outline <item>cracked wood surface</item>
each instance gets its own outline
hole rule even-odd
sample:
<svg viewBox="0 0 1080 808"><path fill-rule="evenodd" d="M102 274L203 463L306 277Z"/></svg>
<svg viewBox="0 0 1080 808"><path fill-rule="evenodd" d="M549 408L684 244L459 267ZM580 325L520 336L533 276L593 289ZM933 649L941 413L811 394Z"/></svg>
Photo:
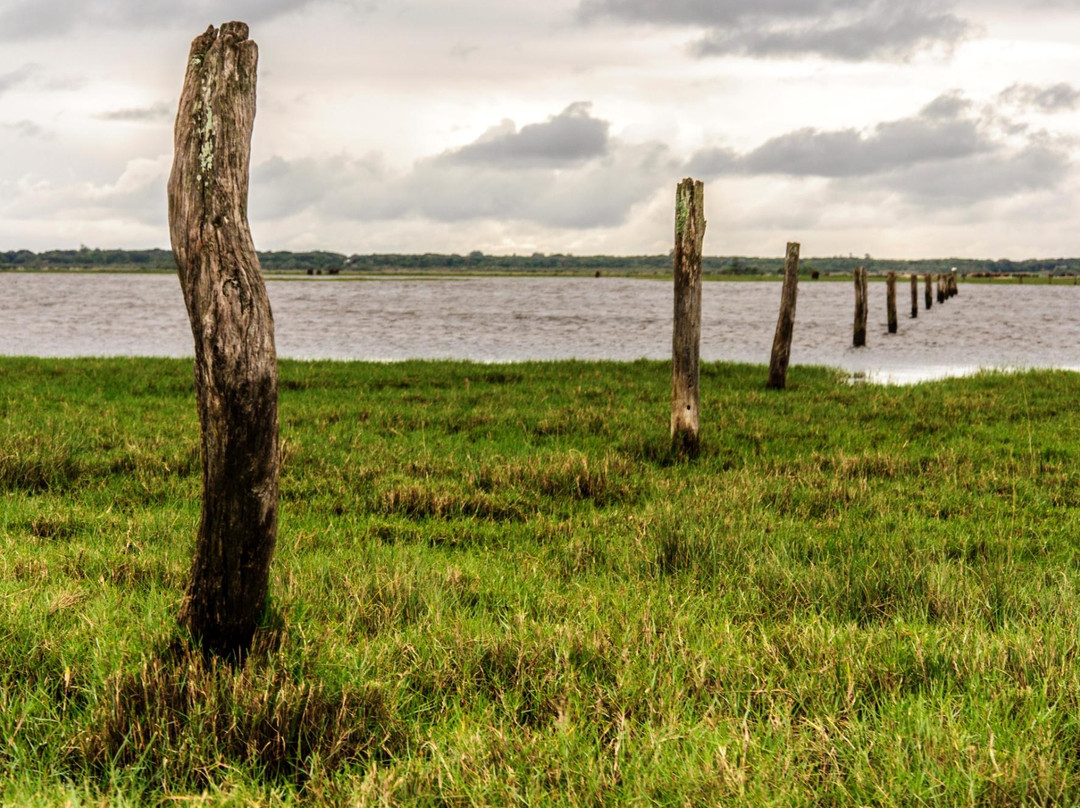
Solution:
<svg viewBox="0 0 1080 808"><path fill-rule="evenodd" d="M250 145L254 117L258 50L243 22L229 22L216 29L211 27L192 42L175 127L175 156L168 186L170 236L194 339L196 396L200 422L203 469L203 500L191 574L181 608L180 621L206 650L230 654L247 648L266 603L270 561L276 540L279 478L276 356L273 318L247 221Z"/></svg>

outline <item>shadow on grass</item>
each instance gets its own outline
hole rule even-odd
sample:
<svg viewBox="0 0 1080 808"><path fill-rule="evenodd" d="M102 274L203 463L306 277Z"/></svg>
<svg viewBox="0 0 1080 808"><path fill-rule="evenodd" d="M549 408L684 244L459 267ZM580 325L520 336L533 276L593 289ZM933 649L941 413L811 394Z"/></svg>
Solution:
<svg viewBox="0 0 1080 808"><path fill-rule="evenodd" d="M69 746L72 765L107 779L115 769L135 767L153 774L153 780L163 791L210 787L216 771L241 767L266 780L290 782L302 787L314 774L324 775L354 763L389 759L404 749L405 731L378 686L336 687L327 685L309 671L299 671L278 653L282 632L275 620L258 632L253 648L243 660L224 660L207 656L180 637L146 660L135 672L118 673L107 680L101 699Z"/></svg>

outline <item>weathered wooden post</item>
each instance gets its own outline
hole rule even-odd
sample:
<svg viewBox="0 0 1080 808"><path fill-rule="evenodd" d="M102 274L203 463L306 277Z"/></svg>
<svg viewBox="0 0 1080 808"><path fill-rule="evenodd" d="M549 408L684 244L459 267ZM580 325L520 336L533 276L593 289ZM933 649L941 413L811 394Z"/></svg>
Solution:
<svg viewBox="0 0 1080 808"><path fill-rule="evenodd" d="M706 223L704 216L704 184L687 177L677 185L675 217L674 274L674 311L671 412L671 441L675 451L693 456L699 451L699 370L702 284L701 277L702 246Z"/></svg>
<svg viewBox="0 0 1080 808"><path fill-rule="evenodd" d="M855 301L853 347L861 347L866 345L867 297L867 273L864 267L856 267L854 271Z"/></svg>
<svg viewBox="0 0 1080 808"><path fill-rule="evenodd" d="M925 307L928 311L931 309L933 304L932 283L932 277L930 273L925 274Z"/></svg>
<svg viewBox="0 0 1080 808"><path fill-rule="evenodd" d="M911 306L911 318L918 318L918 299L919 285L918 276L915 274L910 274Z"/></svg>
<svg viewBox="0 0 1080 808"><path fill-rule="evenodd" d="M888 333L893 334L897 333L898 327L896 292L896 273L893 271L889 271L886 278L887 290L887 311Z"/></svg>
<svg viewBox="0 0 1080 808"><path fill-rule="evenodd" d="M195 553L179 619L205 651L231 656L247 650L266 603L270 563L276 541L279 473L276 357L272 314L247 221L250 145L255 110L257 49L244 22L228 22L217 31L212 26L192 43L175 126L175 155L168 186L170 235L195 344L195 387L201 430L203 496Z"/></svg>
<svg viewBox="0 0 1080 808"><path fill-rule="evenodd" d="M936 295L938 304L943 304L946 300L944 289L944 277L942 273L937 273L936 280Z"/></svg>
<svg viewBox="0 0 1080 808"><path fill-rule="evenodd" d="M781 390L786 388L786 375L789 362L796 308L800 244L791 241L786 247L785 270L781 298L781 304L771 357L767 388Z"/></svg>

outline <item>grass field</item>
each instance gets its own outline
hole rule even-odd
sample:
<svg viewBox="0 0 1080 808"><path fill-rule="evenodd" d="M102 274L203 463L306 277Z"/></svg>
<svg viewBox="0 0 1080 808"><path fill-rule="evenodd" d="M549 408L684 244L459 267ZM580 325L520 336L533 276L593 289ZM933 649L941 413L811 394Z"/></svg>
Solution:
<svg viewBox="0 0 1080 808"><path fill-rule="evenodd" d="M198 516L200 469L190 361L6 359L0 359L0 796L3 805L1013 805L1080 804L1080 375L1061 372L991 375L899 388L849 385L829 370L795 367L785 393L766 392L764 368L707 363L702 369L703 455L679 462L667 450L668 365L659 362L486 365L451 363L281 363L282 500L271 600L255 654L241 670L215 665L187 652L175 624Z"/></svg>

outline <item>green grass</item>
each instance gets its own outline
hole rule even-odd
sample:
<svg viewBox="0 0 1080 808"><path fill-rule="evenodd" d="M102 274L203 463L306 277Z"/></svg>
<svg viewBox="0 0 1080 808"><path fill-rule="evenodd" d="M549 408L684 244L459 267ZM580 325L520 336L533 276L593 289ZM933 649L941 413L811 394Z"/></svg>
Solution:
<svg viewBox="0 0 1080 808"><path fill-rule="evenodd" d="M1080 803L1080 376L1064 372L988 375L901 388L851 386L827 370L793 367L786 393L765 392L763 368L710 363L702 366L703 455L683 463L668 452L669 369L664 363L281 363L283 463L279 543L272 571L272 600L253 655L241 670L208 663L186 651L175 624L198 516L200 469L190 361L0 359L0 803L7 805L610 805L1036 805Z"/></svg>

